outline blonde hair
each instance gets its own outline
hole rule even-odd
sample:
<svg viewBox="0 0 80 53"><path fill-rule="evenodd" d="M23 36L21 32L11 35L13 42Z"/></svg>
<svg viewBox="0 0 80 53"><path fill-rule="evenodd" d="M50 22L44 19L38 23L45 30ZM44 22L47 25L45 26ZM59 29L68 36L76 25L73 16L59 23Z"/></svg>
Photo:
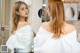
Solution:
<svg viewBox="0 0 80 53"><path fill-rule="evenodd" d="M64 11L63 2L60 0L48 0L48 4L49 12L52 18L51 17L52 20L50 24L52 25L50 25L52 30L54 34L54 36L52 37L59 38L63 32L62 31L63 24L65 20Z"/></svg>
<svg viewBox="0 0 80 53"><path fill-rule="evenodd" d="M18 12L21 5L24 4L25 4L27 9L28 9L28 8L27 4L21 1L17 1L19 2L15 2L13 9L12 16L12 29L11 33L14 33L15 30L16 32L18 24L20 17L20 16L16 14L16 10ZM25 21L27 21L28 17L27 18L26 16Z"/></svg>

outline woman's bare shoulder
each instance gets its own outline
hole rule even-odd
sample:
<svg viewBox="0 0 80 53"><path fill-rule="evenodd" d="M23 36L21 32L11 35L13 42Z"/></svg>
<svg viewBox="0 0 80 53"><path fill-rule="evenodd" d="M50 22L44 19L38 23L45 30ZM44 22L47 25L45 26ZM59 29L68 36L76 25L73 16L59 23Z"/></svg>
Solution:
<svg viewBox="0 0 80 53"><path fill-rule="evenodd" d="M49 23L50 22L44 22L40 25L45 28L48 27Z"/></svg>
<svg viewBox="0 0 80 53"><path fill-rule="evenodd" d="M75 29L74 25L66 23L64 29L64 30L66 33L70 33L76 30L76 27Z"/></svg>
<svg viewBox="0 0 80 53"><path fill-rule="evenodd" d="M41 26L46 30L46 31L51 32L51 31L50 27L49 22L44 22L44 24L43 22Z"/></svg>
<svg viewBox="0 0 80 53"><path fill-rule="evenodd" d="M24 27L22 26L30 25L28 22L19 22L18 27L19 28Z"/></svg>

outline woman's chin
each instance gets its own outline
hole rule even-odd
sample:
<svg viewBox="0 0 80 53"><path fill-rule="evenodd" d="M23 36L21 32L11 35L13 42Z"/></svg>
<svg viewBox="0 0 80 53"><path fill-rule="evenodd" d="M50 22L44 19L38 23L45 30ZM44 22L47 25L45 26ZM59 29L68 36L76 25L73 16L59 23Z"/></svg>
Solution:
<svg viewBox="0 0 80 53"><path fill-rule="evenodd" d="M26 17L28 17L28 15L23 16Z"/></svg>

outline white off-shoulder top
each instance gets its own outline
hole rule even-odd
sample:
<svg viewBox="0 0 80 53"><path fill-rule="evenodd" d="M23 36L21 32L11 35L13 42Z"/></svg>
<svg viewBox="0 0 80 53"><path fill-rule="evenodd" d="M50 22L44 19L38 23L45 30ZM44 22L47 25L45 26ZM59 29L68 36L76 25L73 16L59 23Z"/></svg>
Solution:
<svg viewBox="0 0 80 53"><path fill-rule="evenodd" d="M77 34L76 30L72 32L65 35L62 34L60 38L57 39L53 38L52 38L54 34L50 32L49 32L46 30L41 26L38 32L37 33L35 38L34 39L34 53L80 53L80 44L77 40Z"/></svg>
<svg viewBox="0 0 80 53"><path fill-rule="evenodd" d="M15 33L10 36L6 43L7 47L12 50L12 53L14 53L14 48L20 49L19 50L19 52L26 53L30 52L32 50L33 38L33 31L31 26L29 25L25 25L27 26L24 26L16 30Z"/></svg>

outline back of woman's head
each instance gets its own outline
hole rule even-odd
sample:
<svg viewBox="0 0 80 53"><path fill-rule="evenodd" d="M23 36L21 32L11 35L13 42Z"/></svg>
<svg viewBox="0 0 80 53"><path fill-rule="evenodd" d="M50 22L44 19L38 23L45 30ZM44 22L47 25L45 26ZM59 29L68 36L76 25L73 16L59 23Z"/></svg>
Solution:
<svg viewBox="0 0 80 53"><path fill-rule="evenodd" d="M62 33L63 33L62 30L63 24L65 20L64 11L63 2L60 0L48 0L48 5L49 11L48 11L51 18L51 28L54 34L54 36L52 37L59 38Z"/></svg>
<svg viewBox="0 0 80 53"><path fill-rule="evenodd" d="M25 5L28 10L28 7L26 3L21 1L17 1L17 3L16 1L13 7L12 18L12 29L11 33L15 33L13 32L17 30L18 23L20 19L20 15L19 15L15 12L19 12L20 7L23 3ZM28 17L27 18L26 16L25 21L27 21Z"/></svg>

